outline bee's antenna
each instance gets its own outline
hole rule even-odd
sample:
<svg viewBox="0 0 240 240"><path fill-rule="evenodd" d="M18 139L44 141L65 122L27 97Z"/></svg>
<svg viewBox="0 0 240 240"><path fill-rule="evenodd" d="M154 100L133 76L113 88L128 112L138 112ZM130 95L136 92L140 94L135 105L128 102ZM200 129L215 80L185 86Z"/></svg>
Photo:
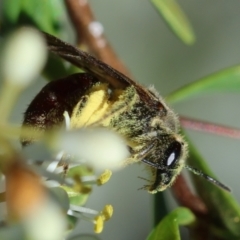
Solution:
<svg viewBox="0 0 240 240"><path fill-rule="evenodd" d="M205 179L215 185L229 192L231 192L231 189L222 183L204 173L198 169L195 168L188 165L183 166L188 170L197 175L204 178ZM142 159L142 162L151 166L157 169L168 170L170 170L169 169L165 167L161 167L158 163L154 163L146 159Z"/></svg>
<svg viewBox="0 0 240 240"><path fill-rule="evenodd" d="M183 166L188 170L195 174L204 178L208 181L221 188L229 192L231 192L231 189L225 185L215 179L214 179L201 171L197 169L187 165Z"/></svg>

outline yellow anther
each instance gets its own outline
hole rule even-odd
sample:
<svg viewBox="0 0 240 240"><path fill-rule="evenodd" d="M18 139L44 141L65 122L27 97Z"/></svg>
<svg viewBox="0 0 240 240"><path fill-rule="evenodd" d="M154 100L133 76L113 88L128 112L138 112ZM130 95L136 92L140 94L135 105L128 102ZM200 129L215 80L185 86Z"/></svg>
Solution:
<svg viewBox="0 0 240 240"><path fill-rule="evenodd" d="M104 220L103 220L102 216L98 215L94 218L94 232L97 233L101 233L103 229L104 224Z"/></svg>
<svg viewBox="0 0 240 240"><path fill-rule="evenodd" d="M97 184L100 185L102 185L106 183L110 178L112 174L113 173L109 170L105 170L99 177L97 180Z"/></svg>
<svg viewBox="0 0 240 240"><path fill-rule="evenodd" d="M110 219L112 217L113 213L113 206L111 205L106 205L102 211L101 214L104 220L106 221Z"/></svg>

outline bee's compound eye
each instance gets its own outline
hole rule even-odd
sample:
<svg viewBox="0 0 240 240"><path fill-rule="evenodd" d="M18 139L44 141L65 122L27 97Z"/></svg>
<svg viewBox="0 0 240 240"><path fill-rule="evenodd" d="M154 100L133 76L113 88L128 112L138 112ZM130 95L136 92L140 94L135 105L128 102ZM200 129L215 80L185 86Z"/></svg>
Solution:
<svg viewBox="0 0 240 240"><path fill-rule="evenodd" d="M169 146L165 152L165 156L166 162L165 161L166 166L171 166L175 164L175 163L179 157L181 153L181 143L180 143L177 141L173 142L169 145Z"/></svg>

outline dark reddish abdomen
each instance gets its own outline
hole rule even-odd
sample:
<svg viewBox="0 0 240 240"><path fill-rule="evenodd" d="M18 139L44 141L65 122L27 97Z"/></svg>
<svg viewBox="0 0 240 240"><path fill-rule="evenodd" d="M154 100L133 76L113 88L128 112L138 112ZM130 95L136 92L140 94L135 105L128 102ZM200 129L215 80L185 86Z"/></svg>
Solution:
<svg viewBox="0 0 240 240"><path fill-rule="evenodd" d="M35 128L35 130L46 130L58 125L62 123L64 118L63 115L64 111L68 112L70 117L74 107L89 88L91 88L98 80L91 75L87 73L79 73L77 74L71 75L64 78L53 81L47 84L36 96L32 101L25 112L24 117L23 126L30 126ZM22 144L26 145L32 141L31 139L22 139Z"/></svg>

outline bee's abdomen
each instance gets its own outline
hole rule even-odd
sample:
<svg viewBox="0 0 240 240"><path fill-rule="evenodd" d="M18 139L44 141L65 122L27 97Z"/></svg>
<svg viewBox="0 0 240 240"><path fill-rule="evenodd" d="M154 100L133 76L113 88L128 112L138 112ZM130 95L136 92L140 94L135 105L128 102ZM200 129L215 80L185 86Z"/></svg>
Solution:
<svg viewBox="0 0 240 240"><path fill-rule="evenodd" d="M39 131L44 131L62 123L64 118L63 115L64 111L66 111L71 115L73 109L79 100L86 92L89 89L99 81L91 75L87 73L79 73L77 74L71 75L64 78L53 81L47 84L36 96L32 101L25 112L24 117L23 126L33 127L34 130ZM22 137L21 141L23 145L26 145L35 139L23 139Z"/></svg>

